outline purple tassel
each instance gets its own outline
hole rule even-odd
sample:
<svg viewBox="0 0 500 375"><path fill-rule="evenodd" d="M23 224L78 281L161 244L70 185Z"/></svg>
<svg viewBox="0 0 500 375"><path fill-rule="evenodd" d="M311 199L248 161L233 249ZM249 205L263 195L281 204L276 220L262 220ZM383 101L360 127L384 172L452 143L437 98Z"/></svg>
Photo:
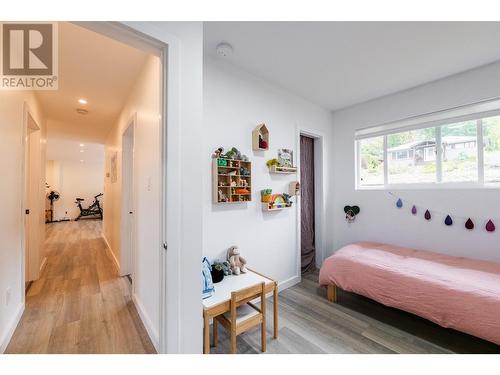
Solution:
<svg viewBox="0 0 500 375"><path fill-rule="evenodd" d="M431 215L429 211L430 210L426 210L426 211L424 216L426 220L430 220L431 219Z"/></svg>
<svg viewBox="0 0 500 375"><path fill-rule="evenodd" d="M489 220L486 225L486 230L489 232L494 232L496 228L495 227L494 223L490 220Z"/></svg>
<svg viewBox="0 0 500 375"><path fill-rule="evenodd" d="M466 222L465 224L465 228L469 230L473 230L474 229L474 225L473 221L469 218Z"/></svg>

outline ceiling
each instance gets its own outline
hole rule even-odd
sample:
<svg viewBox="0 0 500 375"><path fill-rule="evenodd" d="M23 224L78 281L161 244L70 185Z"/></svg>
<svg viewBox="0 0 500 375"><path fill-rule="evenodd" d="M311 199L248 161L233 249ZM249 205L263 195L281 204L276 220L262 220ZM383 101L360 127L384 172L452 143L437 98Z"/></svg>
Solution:
<svg viewBox="0 0 500 375"><path fill-rule="evenodd" d="M48 137L68 138L81 142L89 142L104 143L108 134L123 106L134 83L147 58L147 54L141 51L89 30L66 22L59 22L59 89L54 91L38 91L37 96L48 119ZM86 115L81 115L76 112L77 107L85 108L90 112ZM81 105L76 101L81 97L88 101L88 105Z"/></svg>
<svg viewBox="0 0 500 375"><path fill-rule="evenodd" d="M68 139L64 139L53 137L49 137L47 141L47 160L51 160L88 163L92 164L97 163L103 164L104 160L104 145L97 143L80 143L80 142Z"/></svg>
<svg viewBox="0 0 500 375"><path fill-rule="evenodd" d="M217 57L215 50L218 43L227 42L233 46L234 54L225 60L328 109L335 110L416 86L473 68L500 60L500 22L206 22L204 26L205 54Z"/></svg>

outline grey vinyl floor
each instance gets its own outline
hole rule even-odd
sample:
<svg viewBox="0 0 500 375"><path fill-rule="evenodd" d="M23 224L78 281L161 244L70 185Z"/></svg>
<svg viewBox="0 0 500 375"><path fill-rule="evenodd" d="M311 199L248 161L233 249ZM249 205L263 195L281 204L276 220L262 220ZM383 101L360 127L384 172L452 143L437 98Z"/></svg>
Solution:
<svg viewBox="0 0 500 375"><path fill-rule="evenodd" d="M302 283L279 293L279 337L275 341L272 337L272 299L268 300L267 354L360 353L404 353L411 354L474 353L500 353L500 346L463 333L441 327L417 316L384 306L366 298L340 290L337 304L329 303L326 298L326 289L318 287L318 270L302 276ZM260 328L255 328L237 337L238 354L260 353ZM229 337L224 328L219 325L219 338L217 347L211 347L211 353L229 353Z"/></svg>

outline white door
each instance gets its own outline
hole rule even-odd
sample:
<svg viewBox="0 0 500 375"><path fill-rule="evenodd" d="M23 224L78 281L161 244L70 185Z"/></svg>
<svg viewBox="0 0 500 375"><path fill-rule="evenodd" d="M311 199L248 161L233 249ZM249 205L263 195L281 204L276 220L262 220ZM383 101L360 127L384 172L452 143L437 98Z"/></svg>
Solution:
<svg viewBox="0 0 500 375"><path fill-rule="evenodd" d="M41 193L41 169L43 164L40 159L40 129L27 111L26 126L24 176L25 185L24 188L24 202L23 207L24 213L24 276L25 282L36 280L39 276L41 251L40 220L41 211L43 203Z"/></svg>
<svg viewBox="0 0 500 375"><path fill-rule="evenodd" d="M120 262L121 266L120 272L121 276L130 275L133 284L135 244L135 226L134 217L135 213L134 176L134 147L135 125L135 119L133 119L125 131L122 136L122 195L121 246Z"/></svg>

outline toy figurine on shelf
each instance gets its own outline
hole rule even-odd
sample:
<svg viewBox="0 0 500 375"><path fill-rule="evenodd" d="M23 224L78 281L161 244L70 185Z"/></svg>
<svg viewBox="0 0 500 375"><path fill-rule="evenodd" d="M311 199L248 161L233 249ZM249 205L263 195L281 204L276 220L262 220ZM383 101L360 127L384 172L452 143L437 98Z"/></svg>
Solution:
<svg viewBox="0 0 500 375"><path fill-rule="evenodd" d="M278 159L274 158L269 160L266 162L267 167L270 168L274 166L279 166L279 164Z"/></svg>
<svg viewBox="0 0 500 375"><path fill-rule="evenodd" d="M225 156L226 158L234 160L241 160L242 155L240 151L237 148L233 147L225 154Z"/></svg>
<svg viewBox="0 0 500 375"><path fill-rule="evenodd" d="M285 193L283 193L283 197L285 202L285 204L287 207L291 207L293 203L291 200L291 196L289 194Z"/></svg>
<svg viewBox="0 0 500 375"><path fill-rule="evenodd" d="M258 142L259 144L259 148L268 150L268 143L263 139L262 135L259 134L259 138Z"/></svg>
<svg viewBox="0 0 500 375"><path fill-rule="evenodd" d="M219 203L220 202L228 202L228 198L227 197L222 191L223 190L218 190Z"/></svg>
<svg viewBox="0 0 500 375"><path fill-rule="evenodd" d="M264 189L262 190L261 191L261 202L267 203L271 201L272 197L272 189Z"/></svg>
<svg viewBox="0 0 500 375"><path fill-rule="evenodd" d="M250 171L246 168L244 167L240 167L240 175L243 176L248 176L250 175Z"/></svg>
<svg viewBox="0 0 500 375"><path fill-rule="evenodd" d="M220 158L224 150L222 147L218 147L220 148L216 149L212 155L212 158L216 158L216 159Z"/></svg>

